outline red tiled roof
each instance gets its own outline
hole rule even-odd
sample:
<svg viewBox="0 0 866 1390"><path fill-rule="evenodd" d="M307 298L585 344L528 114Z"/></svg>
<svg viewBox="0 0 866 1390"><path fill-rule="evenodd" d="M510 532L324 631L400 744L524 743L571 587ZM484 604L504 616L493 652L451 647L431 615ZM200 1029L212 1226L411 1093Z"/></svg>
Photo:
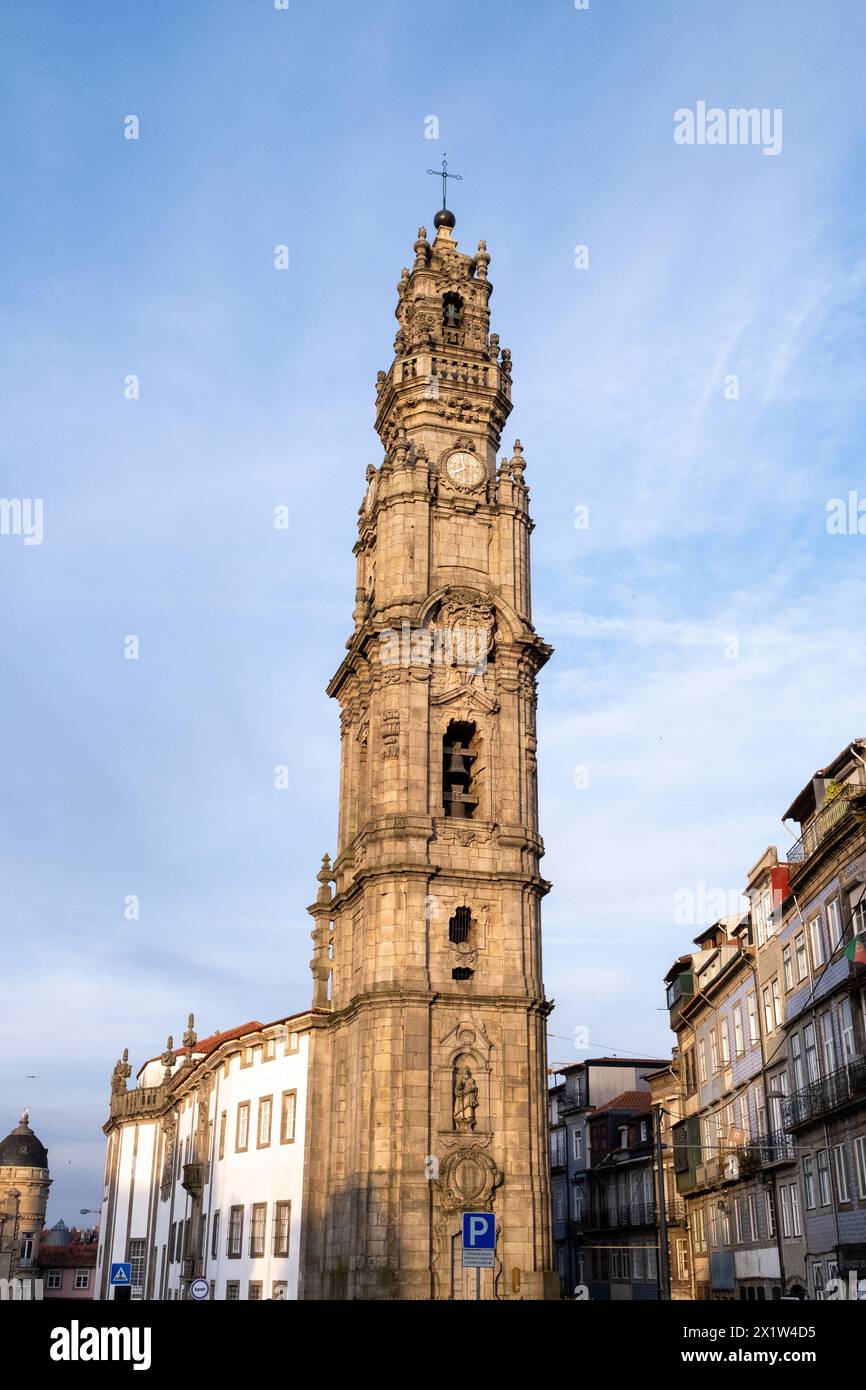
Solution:
<svg viewBox="0 0 866 1390"><path fill-rule="evenodd" d="M652 1108L652 1100L650 1091L625 1091L595 1110L595 1115L608 1111L632 1111L647 1112Z"/></svg>
<svg viewBox="0 0 866 1390"><path fill-rule="evenodd" d="M41 1244L38 1253L38 1263L40 1267L84 1267L95 1266L98 1247L97 1241L88 1243L77 1242L63 1246L45 1245Z"/></svg>
<svg viewBox="0 0 866 1390"><path fill-rule="evenodd" d="M274 1027L313 1012L328 1012L308 1009L296 1014L283 1017L266 1024L256 1020L249 1021L232 1029L215 1033L205 1038L196 1040L192 1054L206 1056L225 1042L242 1036L248 1033L258 1032L265 1028ZM135 1075L139 1075L146 1065L161 1059L159 1055L146 1060L140 1067ZM173 1049L178 1056L186 1056L187 1050L183 1045Z"/></svg>

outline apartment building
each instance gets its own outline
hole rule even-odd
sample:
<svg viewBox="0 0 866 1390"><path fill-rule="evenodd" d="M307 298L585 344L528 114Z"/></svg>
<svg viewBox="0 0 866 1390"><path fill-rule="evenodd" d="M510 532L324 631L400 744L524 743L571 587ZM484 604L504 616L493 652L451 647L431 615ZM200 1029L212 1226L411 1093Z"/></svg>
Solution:
<svg viewBox="0 0 866 1390"><path fill-rule="evenodd" d="M577 1287L589 1291L589 1297L606 1299L658 1297L652 1158L652 1117L648 1076L668 1063L658 1059L602 1057L553 1067L548 1095L555 1265L565 1296L571 1296Z"/></svg>
<svg viewBox="0 0 866 1390"><path fill-rule="evenodd" d="M824 1298L832 1279L866 1276L866 867L866 745L858 739L808 782L784 815L800 833L782 862L775 847L768 848L747 875L748 912L708 926L693 942L696 949L678 958L665 977L679 1088L671 1134L677 1191L685 1200L693 1291L696 1298Z"/></svg>

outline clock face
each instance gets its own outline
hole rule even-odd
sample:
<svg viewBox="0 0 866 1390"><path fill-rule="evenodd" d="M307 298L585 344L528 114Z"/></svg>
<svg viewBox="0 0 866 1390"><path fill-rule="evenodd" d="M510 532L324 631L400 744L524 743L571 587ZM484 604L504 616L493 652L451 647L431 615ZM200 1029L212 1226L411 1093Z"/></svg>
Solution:
<svg viewBox="0 0 866 1390"><path fill-rule="evenodd" d="M459 450L450 454L446 463L446 469L449 477L457 486L475 488L484 480L485 472L482 462L472 454L466 451Z"/></svg>

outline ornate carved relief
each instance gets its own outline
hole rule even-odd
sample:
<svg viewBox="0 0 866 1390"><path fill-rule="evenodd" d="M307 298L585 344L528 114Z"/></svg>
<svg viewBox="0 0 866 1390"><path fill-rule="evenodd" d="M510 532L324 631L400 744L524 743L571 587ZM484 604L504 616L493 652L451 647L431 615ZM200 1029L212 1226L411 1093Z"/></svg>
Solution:
<svg viewBox="0 0 866 1390"><path fill-rule="evenodd" d="M383 715L382 724L383 757L387 759L399 758L400 716L398 712L391 711Z"/></svg>
<svg viewBox="0 0 866 1390"><path fill-rule="evenodd" d="M173 1163L177 1129L177 1123L175 1115L171 1114L164 1117L160 1123L160 1128L165 1138L165 1145L160 1187L160 1196L162 1201L167 1201L171 1192Z"/></svg>
<svg viewBox="0 0 866 1390"><path fill-rule="evenodd" d="M471 1209L490 1209L496 1188L502 1184L503 1176L492 1157L476 1144L458 1147L443 1160L437 1185L441 1195L442 1205L446 1213Z"/></svg>
<svg viewBox="0 0 866 1390"><path fill-rule="evenodd" d="M445 596L428 624L433 642L434 655L438 655L438 664L483 669L493 649L496 629L496 616L494 607L484 595L472 589L453 589Z"/></svg>

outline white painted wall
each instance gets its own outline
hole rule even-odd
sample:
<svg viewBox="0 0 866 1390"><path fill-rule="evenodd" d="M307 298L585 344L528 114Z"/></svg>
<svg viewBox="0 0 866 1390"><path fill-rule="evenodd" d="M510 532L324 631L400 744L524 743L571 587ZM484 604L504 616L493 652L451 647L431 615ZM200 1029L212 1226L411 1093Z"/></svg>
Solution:
<svg viewBox="0 0 866 1390"><path fill-rule="evenodd" d="M274 1281L285 1281L287 1298L297 1297L302 1210L303 1174L309 1034L302 1031L286 1034L286 1027L276 1032L275 1058L265 1061L261 1044L252 1049L252 1065L241 1066L241 1051L215 1067L209 1114L212 1124L208 1172L201 1205L208 1223L202 1275L215 1283L214 1298L225 1299L227 1281L239 1281L241 1300L247 1300L250 1281L262 1282L262 1299L270 1298ZM192 1201L181 1185L182 1171L196 1128L196 1107L190 1098L183 1099L176 1113L180 1159L173 1188L164 1202L159 1191L163 1165L163 1138L158 1121L125 1122L114 1133L114 1143L121 1145L116 1171L104 1193L97 1275L97 1292L105 1263L127 1260L129 1239L146 1239L148 1265L144 1288L152 1277L152 1298L162 1298L161 1275L166 1270L165 1297L179 1299L182 1286L182 1260L169 1260L173 1225L191 1216ZM291 1201L289 1253L286 1258L273 1253L275 1206L278 1201ZM255 1203L267 1204L264 1256L250 1256L251 1210ZM244 1206L242 1257L230 1258L227 1253L230 1206ZM294 1142L280 1143L282 1093L297 1091ZM265 1095L273 1098L270 1144L257 1148L258 1102ZM246 1152L236 1152L237 1112L241 1103L249 1102L249 1135ZM162 1063L148 1063L138 1077L142 1086L156 1085L163 1076ZM221 1112L227 1116L224 1157L218 1157ZM220 1212L218 1246L213 1256L213 1224L216 1211Z"/></svg>

